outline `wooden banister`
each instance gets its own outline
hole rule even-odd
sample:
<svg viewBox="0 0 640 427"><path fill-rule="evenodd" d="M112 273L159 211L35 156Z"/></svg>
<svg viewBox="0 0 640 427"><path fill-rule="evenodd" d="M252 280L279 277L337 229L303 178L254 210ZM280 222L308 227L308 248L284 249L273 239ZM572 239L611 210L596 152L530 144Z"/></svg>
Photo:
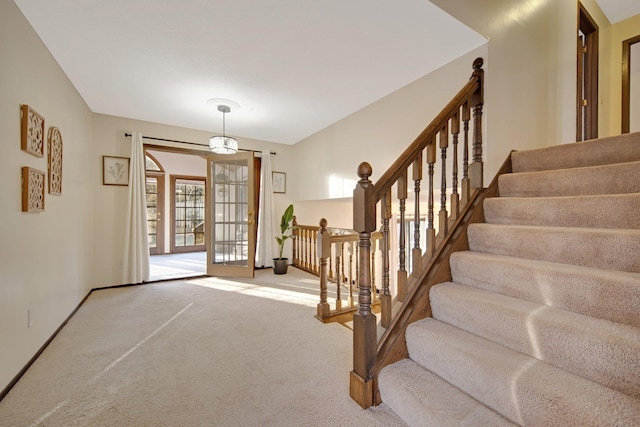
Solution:
<svg viewBox="0 0 640 427"><path fill-rule="evenodd" d="M477 58L473 64L474 71L469 81L464 86L434 119L400 156L375 183L376 200L380 200L385 191L393 185L418 155L441 129L444 123L448 121L460 108L464 103L470 101L472 105L483 104L483 91L482 87L483 79L483 58ZM481 147L482 136L480 126L480 134L477 139L480 146L479 154L481 159L482 152ZM481 94L477 94L479 90Z"/></svg>
<svg viewBox="0 0 640 427"><path fill-rule="evenodd" d="M476 203L483 186L482 135L483 82L482 57L474 60L471 78L446 106L374 184L369 178L373 172L371 165L363 161L358 168L359 180L353 193L354 213L354 229L358 234L359 263L363 266L358 275L358 311L353 317L354 367L350 377L350 394L364 409L378 401L376 385L378 368L399 355L404 356L406 351L398 334L405 331L407 319L430 315L427 287L432 286L432 278L445 279L448 272L448 255L444 258L455 240L455 247L465 246L457 241L461 236L460 228L470 220L469 210L478 207ZM381 326L385 329L381 348L377 346L377 320L371 309L373 279L368 261L371 253L371 234L377 229L378 205L380 210L381 229L383 237L381 250L382 260ZM407 178L413 179L414 197L413 239L411 271L407 272L405 230L405 214L407 194ZM389 238L390 222L393 216L392 188L396 183L402 236L397 247L391 247ZM397 270L398 302L402 303L401 308L392 314L392 299L390 291L390 253L399 253L400 263ZM421 234L420 192L425 157L427 166L428 196L427 229ZM464 140L461 189L458 190L459 159L458 154L458 142L461 120ZM434 220L435 178L439 179L439 208L437 226ZM473 116L472 146L469 147L469 124L471 111ZM451 170L447 168L447 152L451 148L453 152ZM447 181L452 183L449 206ZM426 237L426 248L421 248L421 236ZM468 163L470 147L472 164ZM412 307L407 318L407 307Z"/></svg>
<svg viewBox="0 0 640 427"><path fill-rule="evenodd" d="M359 238L358 233L351 229L328 227L327 219L322 218L319 226L301 225L295 221L293 248L293 265L305 271L319 276L319 300L316 317L325 323L337 321L351 320L349 316L359 308L357 296L354 291L361 266L358 255L359 251L357 244ZM375 280L375 269L376 243L382 251L385 244L379 244L383 239L383 232L375 231L371 233L372 249L369 258L370 274L373 291L371 305L377 307L380 303L380 295L385 296L385 289L378 289ZM383 285L385 281L385 274L383 270ZM309 258L306 254L313 254Z"/></svg>

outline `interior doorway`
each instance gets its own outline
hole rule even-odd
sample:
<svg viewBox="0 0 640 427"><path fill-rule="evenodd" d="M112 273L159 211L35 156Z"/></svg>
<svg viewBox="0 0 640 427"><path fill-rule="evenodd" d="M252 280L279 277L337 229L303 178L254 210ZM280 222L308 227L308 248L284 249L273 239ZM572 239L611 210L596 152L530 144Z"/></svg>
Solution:
<svg viewBox="0 0 640 427"><path fill-rule="evenodd" d="M580 2L578 13L577 56L577 70L576 141L581 141L598 138L598 45L599 41L598 26Z"/></svg>
<svg viewBox="0 0 640 427"><path fill-rule="evenodd" d="M636 132L640 130L640 35L623 41L622 52L622 133Z"/></svg>

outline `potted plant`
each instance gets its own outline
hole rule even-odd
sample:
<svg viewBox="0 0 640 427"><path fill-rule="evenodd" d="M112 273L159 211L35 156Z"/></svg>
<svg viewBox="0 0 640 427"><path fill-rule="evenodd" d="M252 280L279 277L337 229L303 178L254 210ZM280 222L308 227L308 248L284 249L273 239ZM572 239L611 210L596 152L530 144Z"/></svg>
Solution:
<svg viewBox="0 0 640 427"><path fill-rule="evenodd" d="M281 230L281 237L276 236L279 249L279 257L273 259L274 267L274 274L286 274L288 267L288 258L283 257L284 243L285 245L286 240L293 237L293 231L296 227L292 225L294 210L293 204L290 204L282 215L280 226Z"/></svg>

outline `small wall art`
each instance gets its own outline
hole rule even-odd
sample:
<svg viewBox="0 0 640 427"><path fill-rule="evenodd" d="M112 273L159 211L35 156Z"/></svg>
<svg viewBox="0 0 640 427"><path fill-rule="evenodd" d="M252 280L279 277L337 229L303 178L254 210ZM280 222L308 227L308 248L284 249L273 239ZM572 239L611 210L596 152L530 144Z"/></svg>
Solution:
<svg viewBox="0 0 640 427"><path fill-rule="evenodd" d="M272 188L274 193L286 193L286 173L282 172L274 172L276 171L272 172Z"/></svg>
<svg viewBox="0 0 640 427"><path fill-rule="evenodd" d="M62 139L60 131L57 127L50 127L48 134L48 185L49 193L55 195L61 195L62 185Z"/></svg>
<svg viewBox="0 0 640 427"><path fill-rule="evenodd" d="M44 211L45 190L45 173L41 171L28 167L22 167L22 212L40 212Z"/></svg>
<svg viewBox="0 0 640 427"><path fill-rule="evenodd" d="M129 179L129 158L123 157L107 156L103 156L103 185L108 185L127 186Z"/></svg>
<svg viewBox="0 0 640 427"><path fill-rule="evenodd" d="M45 119L28 105L21 105L21 149L38 157L44 157L45 131Z"/></svg>

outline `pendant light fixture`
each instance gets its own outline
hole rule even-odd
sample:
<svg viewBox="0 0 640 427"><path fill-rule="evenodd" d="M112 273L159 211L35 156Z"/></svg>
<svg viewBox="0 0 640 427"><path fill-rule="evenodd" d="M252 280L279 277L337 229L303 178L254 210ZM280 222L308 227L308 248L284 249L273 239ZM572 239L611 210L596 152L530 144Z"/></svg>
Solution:
<svg viewBox="0 0 640 427"><path fill-rule="evenodd" d="M223 128L222 135L213 136L210 138L209 145L210 149L213 153L220 154L235 154L238 150L238 144L237 140L231 137L227 137L225 134L225 115L231 111L230 106L221 104L216 107L218 111L222 112L223 116Z"/></svg>

